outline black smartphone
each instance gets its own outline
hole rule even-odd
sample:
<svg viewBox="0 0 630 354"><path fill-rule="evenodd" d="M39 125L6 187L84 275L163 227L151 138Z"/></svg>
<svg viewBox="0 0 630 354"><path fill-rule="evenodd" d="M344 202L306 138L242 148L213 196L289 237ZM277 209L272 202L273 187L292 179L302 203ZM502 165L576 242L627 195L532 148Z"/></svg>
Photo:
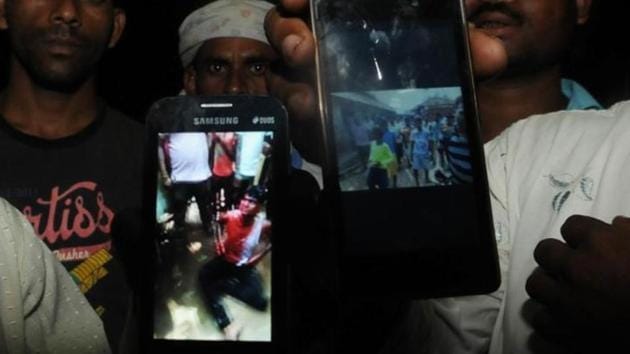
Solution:
<svg viewBox="0 0 630 354"><path fill-rule="evenodd" d="M147 150L145 216L154 254L146 263L148 279L145 289L149 305L145 310L144 347L151 353L242 353L248 350L258 353L284 353L286 318L286 263L283 259L283 208L285 197L283 192L289 169L289 152L286 111L278 101L269 97L245 96L190 97L181 96L162 99L153 105L147 117Z"/></svg>
<svg viewBox="0 0 630 354"><path fill-rule="evenodd" d="M312 25L317 45L317 78L325 140L326 156L324 183L330 202L336 233L340 240L340 286L345 291L367 295L398 295L416 297L430 297L490 292L499 286L499 273L483 153L480 135L462 0L311 0Z"/></svg>

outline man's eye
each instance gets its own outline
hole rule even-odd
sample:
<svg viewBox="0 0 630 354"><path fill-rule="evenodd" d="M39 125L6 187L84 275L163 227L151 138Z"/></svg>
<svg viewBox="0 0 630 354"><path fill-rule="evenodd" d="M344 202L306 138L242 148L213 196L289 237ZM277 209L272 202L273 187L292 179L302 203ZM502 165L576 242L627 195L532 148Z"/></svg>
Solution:
<svg viewBox="0 0 630 354"><path fill-rule="evenodd" d="M265 63L253 63L255 64L251 64L250 69L251 73L255 74L256 75L261 75L265 73L266 73L268 65Z"/></svg>
<svg viewBox="0 0 630 354"><path fill-rule="evenodd" d="M208 65L207 70L211 73L220 73L225 71L225 65L218 63L212 63Z"/></svg>

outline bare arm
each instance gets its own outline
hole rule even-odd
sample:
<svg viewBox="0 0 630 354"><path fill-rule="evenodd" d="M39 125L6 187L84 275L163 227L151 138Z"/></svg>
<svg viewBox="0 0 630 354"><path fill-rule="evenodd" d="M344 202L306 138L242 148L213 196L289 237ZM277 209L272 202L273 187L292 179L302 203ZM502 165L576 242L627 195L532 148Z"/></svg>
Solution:
<svg viewBox="0 0 630 354"><path fill-rule="evenodd" d="M231 145L230 143L230 139L225 137L224 135L218 135L218 134L214 136L214 141L220 145L226 155L232 160L236 159L235 158L234 144L232 143L236 140L232 139L231 140Z"/></svg>
<svg viewBox="0 0 630 354"><path fill-rule="evenodd" d="M163 184L167 187L171 185L172 183L170 176L167 169L166 162L165 153L163 143L163 139L165 139L166 138L161 138L159 143L158 146L158 165Z"/></svg>
<svg viewBox="0 0 630 354"><path fill-rule="evenodd" d="M253 265L257 264L266 254L270 252L272 247L271 240L271 222L265 220L262 228L259 242L254 252L250 258L247 264Z"/></svg>

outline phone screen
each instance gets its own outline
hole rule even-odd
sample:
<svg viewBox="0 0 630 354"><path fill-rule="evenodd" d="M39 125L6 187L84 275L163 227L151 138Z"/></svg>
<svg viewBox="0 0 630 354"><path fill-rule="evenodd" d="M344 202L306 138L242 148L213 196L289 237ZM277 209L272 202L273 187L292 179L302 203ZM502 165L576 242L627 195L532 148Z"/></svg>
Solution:
<svg viewBox="0 0 630 354"><path fill-rule="evenodd" d="M326 90L328 94L329 114L332 118L340 188L344 192L398 188L424 188L473 182L466 133L465 108L462 101L462 82L457 42L456 1L432 1L420 0L398 1L343 1L315 0L319 18L320 51L326 78Z"/></svg>
<svg viewBox="0 0 630 354"><path fill-rule="evenodd" d="M431 271L457 268L460 275L477 268L479 276L496 282L496 260L485 168L479 133L465 22L461 0L403 0L389 1L367 0L311 0L313 27L317 41L318 82L326 136L327 160L326 180L328 188L339 192L333 204L338 210L343 253L342 260L355 269L350 278L357 278L368 269L383 269L382 278L397 278L392 283L412 284L398 274L403 270Z"/></svg>
<svg viewBox="0 0 630 354"><path fill-rule="evenodd" d="M153 184L151 195L154 252L152 293L153 299L151 338L164 348L164 344L189 352L202 352L216 347L229 353L250 348L260 350L271 347L250 346L274 342L278 334L273 331L272 303L277 300L275 290L278 282L272 274L278 269L273 252L278 222L274 209L278 198L274 183L282 183L283 165L287 163L288 148L283 137L284 111L276 101L270 102L265 98L218 97L214 98L170 98L155 105L148 119L151 133L151 172L149 177ZM208 346L210 342L217 342L218 347Z"/></svg>
<svg viewBox="0 0 630 354"><path fill-rule="evenodd" d="M272 225L266 214L266 197L269 174L267 170L272 158L273 132L230 131L226 132L184 132L159 134L159 158L167 170L157 172L156 220L162 232L159 244L160 266L158 278L162 280L156 291L155 338L177 340L212 340L271 341L271 235ZM238 326L231 334L228 326Z"/></svg>

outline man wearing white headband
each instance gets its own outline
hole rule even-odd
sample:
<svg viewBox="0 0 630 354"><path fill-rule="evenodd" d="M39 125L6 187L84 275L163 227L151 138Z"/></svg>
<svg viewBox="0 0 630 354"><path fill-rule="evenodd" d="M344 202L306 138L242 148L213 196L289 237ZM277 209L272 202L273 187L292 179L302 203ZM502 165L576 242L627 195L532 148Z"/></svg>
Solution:
<svg viewBox="0 0 630 354"><path fill-rule="evenodd" d="M254 0L218 0L196 10L187 17L179 28L180 43L179 52L184 69L184 89L189 95L251 94L264 95L268 94L268 81L270 64L278 57L268 42L264 30L264 21L266 14L274 5L264 1Z"/></svg>

